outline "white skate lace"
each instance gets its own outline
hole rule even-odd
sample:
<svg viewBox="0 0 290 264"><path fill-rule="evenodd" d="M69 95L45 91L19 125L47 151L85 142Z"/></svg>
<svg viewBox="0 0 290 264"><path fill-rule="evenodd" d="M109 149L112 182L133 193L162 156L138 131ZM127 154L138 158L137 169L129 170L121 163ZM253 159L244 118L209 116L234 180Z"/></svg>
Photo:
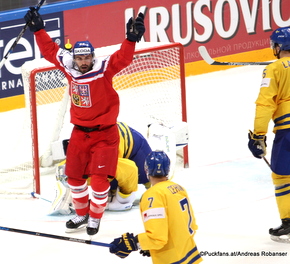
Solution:
<svg viewBox="0 0 290 264"><path fill-rule="evenodd" d="M92 228L98 228L100 221L100 219L89 217L88 222L88 223L87 227Z"/></svg>
<svg viewBox="0 0 290 264"><path fill-rule="evenodd" d="M83 222L85 220L86 216L76 216L75 218L71 219L72 222L76 224L79 223Z"/></svg>

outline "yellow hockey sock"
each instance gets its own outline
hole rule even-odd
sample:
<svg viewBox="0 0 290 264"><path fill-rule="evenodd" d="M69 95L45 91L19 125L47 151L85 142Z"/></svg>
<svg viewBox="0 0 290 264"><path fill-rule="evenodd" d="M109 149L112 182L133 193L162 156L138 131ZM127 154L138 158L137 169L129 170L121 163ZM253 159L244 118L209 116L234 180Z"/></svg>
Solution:
<svg viewBox="0 0 290 264"><path fill-rule="evenodd" d="M284 184L286 185L275 186L275 192L276 200L280 216L280 219L290 218L290 184Z"/></svg>

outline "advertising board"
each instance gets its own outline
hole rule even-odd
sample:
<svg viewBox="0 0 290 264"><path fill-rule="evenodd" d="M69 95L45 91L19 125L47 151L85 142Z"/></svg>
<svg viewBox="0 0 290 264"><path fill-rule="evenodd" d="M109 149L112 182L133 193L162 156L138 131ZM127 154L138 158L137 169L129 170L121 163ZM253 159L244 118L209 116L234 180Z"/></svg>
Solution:
<svg viewBox="0 0 290 264"><path fill-rule="evenodd" d="M193 63L203 60L198 51L198 46L205 45L211 56L215 58L238 54L250 54L250 60L260 59L254 56L260 51L269 47L269 37L274 28L290 26L290 18L289 13L290 1L276 0L196 0L192 1L184 0L163 0L155 1L145 0L141 1L131 0L103 0L99 1L87 0L76 0L74 1L66 1L42 6L40 11L46 23L46 29L54 40L62 47L69 38L71 43L82 40L89 40L96 47L102 47L121 43L126 36L126 23L131 16L136 17L139 12L144 12L146 31L142 40L148 42L180 42L185 48L186 75L199 74L194 70L198 68L207 71L207 67L192 67ZM41 56L37 47L32 33L28 29L0 71L0 99L23 95L23 86L20 72L21 66L24 62ZM0 13L0 56L3 57L9 49L24 25L23 17L27 9L23 9L16 12ZM266 60L270 60L271 53L267 52L268 56L262 57Z"/></svg>

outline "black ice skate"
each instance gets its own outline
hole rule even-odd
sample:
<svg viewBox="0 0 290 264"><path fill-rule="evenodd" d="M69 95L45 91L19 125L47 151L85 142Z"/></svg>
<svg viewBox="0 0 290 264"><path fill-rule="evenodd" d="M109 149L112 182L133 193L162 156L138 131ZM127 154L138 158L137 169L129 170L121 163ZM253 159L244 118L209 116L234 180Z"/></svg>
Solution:
<svg viewBox="0 0 290 264"><path fill-rule="evenodd" d="M273 228L269 229L269 233L271 236L271 238L273 241L285 243L290 243L290 219L284 219L283 218L282 223L279 227L275 228Z"/></svg>
<svg viewBox="0 0 290 264"><path fill-rule="evenodd" d="M66 222L66 232L69 233L78 231L86 226L88 222L89 215L81 216L76 215L75 217L70 220Z"/></svg>
<svg viewBox="0 0 290 264"><path fill-rule="evenodd" d="M98 233L100 224L100 219L89 217L88 221L87 230L87 234L91 236L92 236Z"/></svg>

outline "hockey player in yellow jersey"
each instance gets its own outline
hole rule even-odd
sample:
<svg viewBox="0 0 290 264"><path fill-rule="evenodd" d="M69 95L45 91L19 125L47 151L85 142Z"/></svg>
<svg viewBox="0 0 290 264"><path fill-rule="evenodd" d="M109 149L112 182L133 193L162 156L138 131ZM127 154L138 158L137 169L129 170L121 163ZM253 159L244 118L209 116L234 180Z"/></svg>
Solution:
<svg viewBox="0 0 290 264"><path fill-rule="evenodd" d="M194 240L194 236L197 228L193 211L186 190L178 184L168 180L168 175L170 168L170 160L164 151L153 151L146 157L145 164L145 168L152 186L143 195L140 202L140 209L144 225L145 232L135 236L131 233L126 233L111 242L110 252L115 254L121 258L125 258L133 251L139 250L143 256L151 256L153 264L171 264L175 263L184 264L191 263L195 264L200 263L202 259L197 248Z"/></svg>
<svg viewBox="0 0 290 264"><path fill-rule="evenodd" d="M290 242L290 150L290 60L290 27L279 28L273 32L270 38L272 48L277 60L266 67L263 72L263 77L259 95L256 101L256 111L254 123L254 131L249 133L249 140L248 147L256 158L263 158L266 154L266 135L268 131L268 125L271 118L274 123L274 127L273 131L275 134L271 155L271 162L272 177L275 188L275 194L278 209L282 223L279 227L270 229L269 232L273 240L280 241L284 235L285 242Z"/></svg>
<svg viewBox="0 0 290 264"><path fill-rule="evenodd" d="M110 182L111 187L111 191L114 195L113 194L112 199L108 204L108 210L115 211L121 210L126 207L131 208L135 198L134 193L137 189L137 184L143 184L146 188L150 188L150 183L146 175L144 168L144 161L147 155L151 152L151 148L146 140L143 135L134 129L123 122L117 122L120 138L119 144L118 161L116 176L117 177ZM136 173L137 168L137 183L134 176Z"/></svg>

